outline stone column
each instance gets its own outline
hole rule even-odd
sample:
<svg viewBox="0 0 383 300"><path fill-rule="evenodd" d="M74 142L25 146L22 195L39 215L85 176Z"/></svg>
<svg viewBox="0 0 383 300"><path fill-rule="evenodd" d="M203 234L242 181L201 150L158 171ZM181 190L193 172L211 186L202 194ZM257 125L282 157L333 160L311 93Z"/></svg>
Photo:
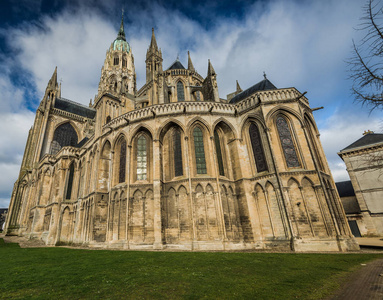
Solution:
<svg viewBox="0 0 383 300"><path fill-rule="evenodd" d="M160 148L160 144L159 140L153 140L153 184L154 218L153 226L154 228L154 242L153 249L163 249L162 240L162 235L161 212L161 167Z"/></svg>

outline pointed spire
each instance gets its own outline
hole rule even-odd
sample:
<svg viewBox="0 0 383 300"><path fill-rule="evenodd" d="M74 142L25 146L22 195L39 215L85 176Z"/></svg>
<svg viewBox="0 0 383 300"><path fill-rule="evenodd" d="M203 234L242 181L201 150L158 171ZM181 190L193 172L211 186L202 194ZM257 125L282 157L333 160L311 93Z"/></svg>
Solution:
<svg viewBox="0 0 383 300"><path fill-rule="evenodd" d="M212 76L216 74L214 69L210 61L210 58L208 61L208 70L207 74L208 76Z"/></svg>
<svg viewBox="0 0 383 300"><path fill-rule="evenodd" d="M151 42L149 48L150 49L157 50L158 48L154 32L154 28L152 28L152 33Z"/></svg>
<svg viewBox="0 0 383 300"><path fill-rule="evenodd" d="M120 27L117 38L118 40L122 40L126 41L125 33L124 31L123 16L124 10L122 10L122 15Z"/></svg>
<svg viewBox="0 0 383 300"><path fill-rule="evenodd" d="M242 92L243 91L240 86L238 82L238 80L236 80L236 92Z"/></svg>
<svg viewBox="0 0 383 300"><path fill-rule="evenodd" d="M188 52L188 70L193 71L195 71L195 69L192 62L189 51Z"/></svg>
<svg viewBox="0 0 383 300"><path fill-rule="evenodd" d="M57 85L57 66L56 66L53 74L50 80L49 81L48 85L52 87L56 87Z"/></svg>

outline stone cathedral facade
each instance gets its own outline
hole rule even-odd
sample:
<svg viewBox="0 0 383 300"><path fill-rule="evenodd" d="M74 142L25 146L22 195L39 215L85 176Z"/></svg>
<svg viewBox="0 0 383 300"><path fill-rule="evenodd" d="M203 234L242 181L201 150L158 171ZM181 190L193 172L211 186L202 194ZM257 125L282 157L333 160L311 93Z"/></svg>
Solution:
<svg viewBox="0 0 383 300"><path fill-rule="evenodd" d="M178 59L167 69L163 69L162 56L153 31L146 57L146 84L137 90L133 53L125 35L122 21L119 33L107 52L96 97L88 107L61 97L61 87L57 82L57 68L48 84L45 94L37 110L34 124L29 133L19 176L14 186L5 230L8 235L18 235L40 239L48 245L70 244L104 248L143 249L223 250L242 249L273 249L303 251L338 251L357 250L358 246L352 236L319 139L319 133L307 97L294 88L277 88L266 78L243 92L237 82L237 89L223 100L219 96L215 71L209 60L206 78L197 73L189 55L186 69Z"/></svg>

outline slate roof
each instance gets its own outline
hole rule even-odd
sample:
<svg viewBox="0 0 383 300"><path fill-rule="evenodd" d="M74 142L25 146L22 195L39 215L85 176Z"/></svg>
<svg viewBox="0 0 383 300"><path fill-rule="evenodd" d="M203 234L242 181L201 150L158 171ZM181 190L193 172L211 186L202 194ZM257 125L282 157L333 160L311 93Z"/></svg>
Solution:
<svg viewBox="0 0 383 300"><path fill-rule="evenodd" d="M82 139L76 146L78 148L82 147L89 139L90 138L86 137Z"/></svg>
<svg viewBox="0 0 383 300"><path fill-rule="evenodd" d="M265 79L247 89L233 97L230 101L230 103L236 103L242 100L258 91L272 90L277 89L268 79Z"/></svg>
<svg viewBox="0 0 383 300"><path fill-rule="evenodd" d="M183 69L185 69L185 68L179 60L176 60L167 70Z"/></svg>
<svg viewBox="0 0 383 300"><path fill-rule="evenodd" d="M348 150L374 144L378 143L383 142L383 134L368 133L361 138L356 141L345 148L340 151Z"/></svg>
<svg viewBox="0 0 383 300"><path fill-rule="evenodd" d="M61 110L78 115L84 117L92 119L94 118L96 114L96 110L92 108L86 106L72 101L64 98L56 98L54 107Z"/></svg>
<svg viewBox="0 0 383 300"><path fill-rule="evenodd" d="M340 197L346 197L355 196L355 192L352 185L351 181L350 180L348 181L336 182L336 187L338 191Z"/></svg>

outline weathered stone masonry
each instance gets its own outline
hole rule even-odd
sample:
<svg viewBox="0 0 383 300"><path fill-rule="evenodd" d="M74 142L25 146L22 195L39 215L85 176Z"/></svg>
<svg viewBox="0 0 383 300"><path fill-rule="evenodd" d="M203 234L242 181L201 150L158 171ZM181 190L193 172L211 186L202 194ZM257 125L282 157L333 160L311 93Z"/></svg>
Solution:
<svg viewBox="0 0 383 300"><path fill-rule="evenodd" d="M57 69L53 74L36 114L35 122L29 134L19 177L14 186L6 227L7 235L20 235L43 240L47 245L70 244L108 248L141 249L229 250L234 249L291 249L297 251L344 251L358 249L349 229L319 138L319 133L307 98L294 88L278 89L266 78L243 92L237 83L237 90L228 96L228 100L219 98L215 71L209 60L206 79L196 72L189 57L187 70L178 59L166 71L162 70L162 57L153 32L146 59L146 84L137 92L133 53L121 25L118 36L109 49L103 67L97 95L89 108L61 97L61 87L57 83Z"/></svg>

